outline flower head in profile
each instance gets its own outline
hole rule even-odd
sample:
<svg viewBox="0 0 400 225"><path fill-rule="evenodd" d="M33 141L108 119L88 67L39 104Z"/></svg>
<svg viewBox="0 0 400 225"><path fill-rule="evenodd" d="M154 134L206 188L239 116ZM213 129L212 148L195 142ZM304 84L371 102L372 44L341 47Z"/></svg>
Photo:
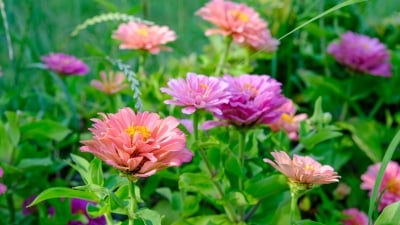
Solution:
<svg viewBox="0 0 400 225"><path fill-rule="evenodd" d="M194 113L198 109L205 109L218 115L222 113L218 106L229 101L228 98L228 94L226 90L228 86L228 84L220 79L215 77L210 77L200 74L188 73L186 79L178 78L180 79L171 79L168 83L168 88L161 88L161 91L171 96L173 98L170 100L166 100L165 103L174 105L183 106L182 112L186 114L190 114Z"/></svg>
<svg viewBox="0 0 400 225"><path fill-rule="evenodd" d="M383 179L379 189L379 193L383 192L381 199L379 203L379 210L382 210L388 205L395 202L400 201L400 165L394 161L390 161L388 164L384 173ZM361 188L365 190L370 190L370 195L374 187L381 164L382 163L376 163L376 164L369 166L367 171L361 177L362 183Z"/></svg>
<svg viewBox="0 0 400 225"><path fill-rule="evenodd" d="M94 204L93 202L87 201L86 200L73 198L71 201L71 213L74 214L83 214L86 218L88 220L87 223L83 223L83 222L76 220L70 221L69 220L68 225L85 225L83 224L92 225L102 225L106 224L106 220L104 216L102 216L95 218L90 217L87 212L87 208L89 204Z"/></svg>
<svg viewBox="0 0 400 225"><path fill-rule="evenodd" d="M127 84L124 83L125 79L125 75L121 72L116 72L110 71L106 72L101 70L100 74L101 80L92 80L91 83L92 86L106 94L111 95L117 93L127 87Z"/></svg>
<svg viewBox="0 0 400 225"><path fill-rule="evenodd" d="M41 59L45 64L48 69L53 71L61 75L83 75L87 74L90 70L88 66L81 60L73 56L62 53L49 53L51 54L41 57Z"/></svg>
<svg viewBox="0 0 400 225"><path fill-rule="evenodd" d="M261 124L269 124L275 121L281 116L281 112L276 110L285 102L285 98L281 93L281 83L266 75L249 75L245 74L238 77L233 77L229 75L224 75L223 80L229 85L227 90L230 95L228 103L221 104L219 107L223 114L213 114L218 118L225 122L225 123L239 127L250 127Z"/></svg>
<svg viewBox="0 0 400 225"><path fill-rule="evenodd" d="M79 149L84 152L90 152L110 165L129 175L133 178L138 177L147 177L162 169L173 166L180 166L182 163L191 161L193 154L186 147L186 138L182 131L177 128L179 122L176 118L168 117L162 120L157 113L141 112L135 113L131 108L123 108L114 114L101 114L103 119L93 119L94 123L93 127L89 129L94 135L92 140L87 140L80 142L84 145Z"/></svg>
<svg viewBox="0 0 400 225"><path fill-rule="evenodd" d="M2 183L0 183L0 195L5 193L7 190L7 186ZM4 177L3 176L4 171L3 170L0 166L0 178Z"/></svg>
<svg viewBox="0 0 400 225"><path fill-rule="evenodd" d="M119 25L118 29L113 33L113 38L118 40L121 42L120 49L129 49L142 50L147 51L153 54L158 54L162 50L170 50L168 47L164 46L167 43L176 40L176 36L175 32L171 30L166 26L148 25L143 23L137 22L127 22Z"/></svg>
<svg viewBox="0 0 400 225"><path fill-rule="evenodd" d="M363 212L355 208L351 208L349 209L343 210L344 218L342 221L342 224L345 225L368 225L368 219L367 215Z"/></svg>
<svg viewBox="0 0 400 225"><path fill-rule="evenodd" d="M282 112L282 113L278 120L277 120L269 125L272 131L277 131L281 130L285 131L290 139L294 140L298 140L298 137L299 123L307 118L307 114L303 114L295 115L296 111L296 109L294 105L292 100L289 99L277 110Z"/></svg>
<svg viewBox="0 0 400 225"><path fill-rule="evenodd" d="M283 174L288 177L290 183L304 185L307 187L311 187L314 185L327 184L335 182L338 182L338 178L340 178L331 166L326 165L322 165L318 162L312 158L308 156L302 156L294 155L292 160L285 151L276 151L271 153L275 161L265 158L264 162L268 163Z"/></svg>
<svg viewBox="0 0 400 225"><path fill-rule="evenodd" d="M279 43L276 39L272 38L270 32L267 27L267 22L261 19L258 13L253 9L244 4L241 4L230 1L220 0L212 0L196 12L197 15L217 26L217 28L207 30L205 35L220 34L225 36L229 36L237 43L248 46L254 49L266 51L274 51L277 47Z"/></svg>
<svg viewBox="0 0 400 225"><path fill-rule="evenodd" d="M351 32L345 32L341 37L339 41L331 43L328 47L328 53L334 56L335 59L340 63L354 70L359 72L366 73L378 76L383 76L387 77L391 76L391 65L389 61L389 53L385 45L376 38L372 38L364 35L358 34Z"/></svg>

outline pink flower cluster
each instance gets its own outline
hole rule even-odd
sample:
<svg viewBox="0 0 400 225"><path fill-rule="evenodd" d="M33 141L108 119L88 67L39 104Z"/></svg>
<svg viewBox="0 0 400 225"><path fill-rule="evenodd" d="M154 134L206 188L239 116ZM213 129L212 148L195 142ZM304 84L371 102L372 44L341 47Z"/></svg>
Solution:
<svg viewBox="0 0 400 225"><path fill-rule="evenodd" d="M391 161L386 168L381 185L378 192L383 193L381 199L379 203L379 210L383 210L386 206L392 203L400 201L400 166L396 161ZM369 166L367 171L361 177L362 182L361 187L363 189L368 190L371 195L371 193L375 184L379 169L380 169L381 163L376 163L376 164Z"/></svg>
<svg viewBox="0 0 400 225"><path fill-rule="evenodd" d="M197 11L197 15L217 26L217 28L207 30L205 35L220 34L231 37L236 42L254 49L258 50L269 51L267 52L273 51L278 47L279 42L271 36L270 32L267 27L267 23L261 19L258 13L253 9L244 4L241 4L230 1L220 0L212 0L202 8Z"/></svg>
<svg viewBox="0 0 400 225"><path fill-rule="evenodd" d="M337 61L342 64L356 71L364 73L368 73L374 75L387 77L391 76L391 65L389 62L389 53L385 45L376 38L371 38L367 36L350 32L346 32L341 36L340 41L331 43L328 47L328 53L334 56Z"/></svg>
<svg viewBox="0 0 400 225"><path fill-rule="evenodd" d="M323 165L316 161L312 158L308 156L302 156L294 155L292 160L283 150L278 152L273 152L271 153L274 158L275 162L267 158L263 160L272 166L283 174L288 177L289 181L296 184L308 185L330 184L328 183L338 182L338 178L340 178L331 166Z"/></svg>
<svg viewBox="0 0 400 225"><path fill-rule="evenodd" d="M178 120L172 117L168 117L164 119L160 119L159 115L155 113L143 112L135 113L131 108L123 108L114 114L101 114L103 119L93 119L94 123L93 128L88 129L94 134L93 139L82 141L83 146L79 149L84 152L90 152L110 165L133 177L147 177L162 169L173 166L180 166L182 163L191 161L193 154L186 147L186 137L177 127L179 124Z"/></svg>

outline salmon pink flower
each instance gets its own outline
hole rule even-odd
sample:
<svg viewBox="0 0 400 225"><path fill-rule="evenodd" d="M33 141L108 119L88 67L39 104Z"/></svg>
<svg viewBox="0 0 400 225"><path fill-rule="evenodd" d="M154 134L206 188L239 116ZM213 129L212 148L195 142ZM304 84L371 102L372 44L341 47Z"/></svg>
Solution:
<svg viewBox="0 0 400 225"><path fill-rule="evenodd" d="M186 147L186 138L182 131L177 128L179 122L176 118L168 117L164 119L160 119L159 115L155 113L143 112L135 113L131 108L123 108L114 114L101 114L103 119L93 119L94 123L93 127L89 129L94 135L92 140L87 140L80 142L84 145L79 149L84 152L90 152L110 165L134 177L147 177L162 169L173 166L180 166L182 163L191 161L193 154Z"/></svg>
<svg viewBox="0 0 400 225"><path fill-rule="evenodd" d="M285 131L290 139L294 140L298 140L298 137L299 123L307 118L307 114L303 114L295 115L296 111L296 109L292 101L293 100L288 99L285 104L284 104L277 110L282 112L282 114L279 119L269 125L272 131L277 131L281 130Z"/></svg>
<svg viewBox="0 0 400 225"><path fill-rule="evenodd" d="M383 210L386 206L392 203L400 201L400 165L394 161L390 161L387 166L386 170L385 170L382 182L379 189L379 192L383 192L379 205L379 210ZM380 169L381 163L376 163L376 164L369 166L367 172L362 175L361 178L362 181L361 188L365 190L370 190L370 195L374 187L379 169Z"/></svg>
<svg viewBox="0 0 400 225"><path fill-rule="evenodd" d="M41 59L45 64L47 68L59 74L64 75L84 75L88 73L90 69L89 68L84 62L80 60L73 56L61 53L50 53L49 55L45 56L44 55Z"/></svg>
<svg viewBox="0 0 400 225"><path fill-rule="evenodd" d="M283 174L288 177L290 183L304 185L309 188L314 185L327 184L335 182L338 182L338 178L340 178L331 166L326 165L322 165L318 162L312 158L308 156L302 156L294 155L292 160L285 151L276 151L271 153L274 158L275 162L269 159L265 158L264 162L268 163Z"/></svg>
<svg viewBox="0 0 400 225"><path fill-rule="evenodd" d="M367 215L363 212L355 208L351 208L343 211L343 213L345 216L345 217L342 221L343 225L368 225L368 219Z"/></svg>
<svg viewBox="0 0 400 225"><path fill-rule="evenodd" d="M153 54L158 54L162 50L169 50L171 49L163 45L176 39L176 35L174 31L170 30L167 26L147 25L142 23L136 22L127 22L119 25L118 29L113 33L113 38L121 41L120 49L131 49L142 50L147 51Z"/></svg>
<svg viewBox="0 0 400 225"><path fill-rule="evenodd" d="M270 32L267 27L267 22L263 21L255 10L244 4L241 4L230 1L220 0L213 0L197 11L197 15L219 27L215 29L210 29L206 31L206 35L219 34L232 37L234 41L240 44L245 45L258 50L269 51L274 51L277 47L279 43L276 39L272 38Z"/></svg>
<svg viewBox="0 0 400 225"><path fill-rule="evenodd" d="M111 95L116 93L127 87L127 84L124 84L125 76L122 72L118 72L108 71L110 72L101 71L100 74L101 80L92 80L91 83L92 86L106 94Z"/></svg>
<svg viewBox="0 0 400 225"><path fill-rule="evenodd" d="M169 88L161 88L161 91L168 94L174 98L171 100L166 100L165 103L174 105L183 106L182 112L186 114L190 114L194 113L198 109L205 109L218 115L222 113L218 106L223 103L228 103L228 94L226 91L228 84L218 78L214 77L209 77L204 75L192 73L188 73L186 79L186 80L181 78L177 79L171 79L168 83Z"/></svg>
<svg viewBox="0 0 400 225"><path fill-rule="evenodd" d="M227 91L230 93L229 102L219 105L219 108L222 112L222 114L213 114L220 119L225 123L239 127L250 127L261 124L269 124L275 121L281 116L281 112L276 110L285 102L285 98L281 93L280 83L274 79L266 75L250 75L246 74L238 77L233 77L229 75L224 75L223 80L229 84Z"/></svg>
<svg viewBox="0 0 400 225"><path fill-rule="evenodd" d="M340 63L354 70L359 72L366 73L378 76L383 76L387 77L391 76L391 65L389 62L389 53L385 45L376 38L371 38L367 36L350 32L345 32L341 37L339 41L331 43L328 47L328 53L334 56L335 59Z"/></svg>

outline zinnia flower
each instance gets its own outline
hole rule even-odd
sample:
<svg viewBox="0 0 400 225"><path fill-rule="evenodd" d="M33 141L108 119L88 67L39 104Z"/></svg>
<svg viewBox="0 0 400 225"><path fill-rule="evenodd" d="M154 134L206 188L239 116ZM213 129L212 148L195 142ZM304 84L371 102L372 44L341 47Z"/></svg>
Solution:
<svg viewBox="0 0 400 225"><path fill-rule="evenodd" d="M343 211L343 213L346 217L342 220L343 225L368 225L368 219L367 215L363 212L355 208L351 208Z"/></svg>
<svg viewBox="0 0 400 225"><path fill-rule="evenodd" d="M328 53L334 56L337 61L342 64L356 71L364 73L368 73L373 75L382 76L386 77L391 76L391 65L389 62L389 53L385 45L376 38L371 38L367 36L350 32L345 32L341 37L339 41L331 43L328 47Z"/></svg>
<svg viewBox="0 0 400 225"><path fill-rule="evenodd" d="M282 112L282 114L278 120L271 124L270 125L271 130L276 132L277 131L281 130L285 131L290 139L294 140L298 140L298 137L299 123L307 118L307 114L303 114L295 115L296 111L296 109L294 105L292 100L288 99L285 104L284 104L278 109L277 110L281 112Z"/></svg>
<svg viewBox="0 0 400 225"><path fill-rule="evenodd" d="M7 189L6 185L5 185L1 183L0 184L0 195L5 193L7 190ZM4 177L3 176L4 171L3 170L0 166L0 178Z"/></svg>
<svg viewBox="0 0 400 225"><path fill-rule="evenodd" d="M120 24L117 30L113 34L113 38L121 41L120 48L123 49L129 49L144 50L149 52L153 54L158 54L162 50L169 50L169 48L163 45L176 39L176 35L174 31L170 30L167 26L147 25L142 23L136 22L127 22L129 23Z"/></svg>
<svg viewBox="0 0 400 225"><path fill-rule="evenodd" d="M80 221L76 221L76 220L68 222L68 225L85 225L83 224L90 225L102 225L106 224L106 220L104 216L101 216L96 218L92 218L88 215L87 210L87 208L89 204L95 204L92 202L81 199L72 199L71 202L71 210L72 214L84 214L88 221L87 223L83 223Z"/></svg>
<svg viewBox="0 0 400 225"><path fill-rule="evenodd" d="M190 114L194 113L198 109L205 109L211 112L218 114L222 113L218 106L223 103L228 103L228 95L226 91L228 84L218 78L214 77L208 77L204 75L196 74L192 73L188 73L185 81L183 78L175 79L171 79L168 83L169 88L161 88L161 91L168 94L174 98L171 100L166 100L165 103L174 105L183 106L182 112L186 114Z"/></svg>
<svg viewBox="0 0 400 225"><path fill-rule="evenodd" d="M42 61L44 62L48 69L52 70L57 73L63 75L84 75L88 73L90 69L89 68L84 62L80 60L73 56L64 54L62 53L50 53L49 55L41 57Z"/></svg>
<svg viewBox="0 0 400 225"><path fill-rule="evenodd" d="M118 72L108 71L110 72L101 71L100 74L101 80L92 80L91 83L92 86L106 94L111 95L116 93L127 87L127 86L128 85L124 84L125 76L122 72Z"/></svg>
<svg viewBox="0 0 400 225"><path fill-rule="evenodd" d="M302 156L294 155L292 160L285 151L276 151L271 153L274 158L275 162L269 159L265 158L264 162L268 163L287 177L291 183L303 185L309 187L316 184L327 184L335 182L338 182L338 178L340 178L331 166L326 165L322 165L309 156Z"/></svg>
<svg viewBox="0 0 400 225"><path fill-rule="evenodd" d="M229 75L225 75L223 78L229 85L227 90L230 95L228 103L221 104L219 107L223 114L213 114L226 123L240 127L251 127L260 124L269 124L273 122L281 116L281 112L276 110L285 102L285 97L281 93L281 84L272 78L266 75L249 75L245 74L238 77L233 77Z"/></svg>
<svg viewBox="0 0 400 225"><path fill-rule="evenodd" d="M383 209L388 205L395 202L400 201L400 167L398 163L394 161L390 161L387 166L386 170L385 170L382 182L379 189L379 192L383 192L379 205L379 210ZM376 163L376 164L369 166L367 172L361 176L362 181L361 188L367 190L371 193L374 187L379 169L380 169L381 163Z"/></svg>
<svg viewBox="0 0 400 225"><path fill-rule="evenodd" d="M191 161L193 154L185 148L186 138L182 131L177 128L179 123L177 119L172 117L168 117L164 119L160 119L159 115L155 113L143 112L135 113L131 108L123 108L114 114L101 114L103 119L92 119L94 122L93 128L89 129L94 135L92 140L88 140L82 141L83 146L79 149L84 152L90 152L112 166L134 177L147 177L162 169L173 166L180 166L182 163Z"/></svg>
<svg viewBox="0 0 400 225"><path fill-rule="evenodd" d="M274 51L279 43L277 40L272 38L270 32L267 27L267 22L263 21L255 10L244 4L235 3L230 1L218 0L212 0L199 10L198 10L196 14L217 26L219 28L206 30L206 35L219 34L232 37L235 42L245 45L258 50L270 51Z"/></svg>

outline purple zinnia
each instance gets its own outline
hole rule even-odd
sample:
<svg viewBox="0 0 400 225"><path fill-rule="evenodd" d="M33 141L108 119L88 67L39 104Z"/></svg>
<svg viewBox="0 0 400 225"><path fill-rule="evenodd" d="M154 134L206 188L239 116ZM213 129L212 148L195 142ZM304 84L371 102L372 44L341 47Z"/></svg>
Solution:
<svg viewBox="0 0 400 225"><path fill-rule="evenodd" d="M104 216L101 216L96 218L92 218L88 215L87 210L88 203L89 204L95 204L92 202L80 199L72 199L71 202L71 210L72 214L83 214L87 217L88 221L87 225L102 225L106 224L106 220ZM70 225L84 225L82 222L78 221L71 221L67 224Z"/></svg>
<svg viewBox="0 0 400 225"><path fill-rule="evenodd" d="M59 74L66 75L84 75L88 73L89 71L89 67L81 60L73 56L64 54L62 53L50 53L49 55L41 57L42 61L46 64L47 68Z"/></svg>
<svg viewBox="0 0 400 225"><path fill-rule="evenodd" d="M377 38L372 38L367 36L354 33L349 31L343 34L338 42L334 42L329 45L327 50L329 54L333 55L338 62L356 71L367 73L378 76L383 76L387 77L391 76L391 65L389 62L389 53L385 45L380 42Z"/></svg>
<svg viewBox="0 0 400 225"><path fill-rule="evenodd" d="M168 82L169 88L161 88L161 91L170 95L174 99L170 100L166 100L165 103L174 105L183 106L182 112L186 114L190 114L194 113L198 109L205 109L218 115L222 113L220 109L217 106L224 103L228 103L228 94L226 91L228 84L220 79L215 77L210 77L203 75L192 73L188 73L186 79L186 80L181 78L177 79L173 79Z"/></svg>
<svg viewBox="0 0 400 225"><path fill-rule="evenodd" d="M281 93L281 84L274 79L266 75L250 75L246 74L238 77L233 77L229 75L226 75L222 78L230 85L227 90L230 94L229 102L218 106L222 113L221 115L215 114L216 117L229 124L241 127L249 127L260 124L270 124L280 117L282 113L277 109L283 105L286 101L286 99Z"/></svg>

